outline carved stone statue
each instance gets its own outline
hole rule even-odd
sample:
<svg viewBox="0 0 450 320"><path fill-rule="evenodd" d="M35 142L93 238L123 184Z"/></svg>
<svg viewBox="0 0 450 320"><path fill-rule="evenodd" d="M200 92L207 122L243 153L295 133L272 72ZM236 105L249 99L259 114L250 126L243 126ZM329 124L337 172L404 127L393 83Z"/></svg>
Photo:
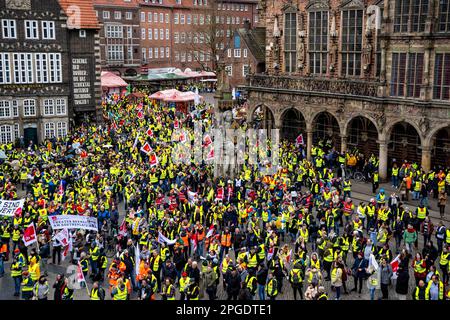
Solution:
<svg viewBox="0 0 450 320"><path fill-rule="evenodd" d="M303 40L303 38L301 38L300 40L299 38L298 53L298 64L299 68L303 68L305 61L305 44Z"/></svg>
<svg viewBox="0 0 450 320"><path fill-rule="evenodd" d="M370 42L371 41L367 39L366 43L363 49L363 66L366 71L371 64L372 60L372 54L373 48Z"/></svg>
<svg viewBox="0 0 450 320"><path fill-rule="evenodd" d="M330 50L330 69L333 70L335 69L335 65L337 58L338 51L338 47L336 42L332 42Z"/></svg>

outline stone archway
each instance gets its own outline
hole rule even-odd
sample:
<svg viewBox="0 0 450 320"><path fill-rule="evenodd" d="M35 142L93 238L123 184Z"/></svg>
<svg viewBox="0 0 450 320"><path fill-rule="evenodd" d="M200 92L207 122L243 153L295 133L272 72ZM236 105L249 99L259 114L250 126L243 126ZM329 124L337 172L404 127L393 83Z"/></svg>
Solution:
<svg viewBox="0 0 450 320"><path fill-rule="evenodd" d="M250 125L252 128L259 129L265 129L270 130L275 128L275 117L274 113L268 106L264 105L258 105L252 110L250 110Z"/></svg>
<svg viewBox="0 0 450 320"><path fill-rule="evenodd" d="M368 118L364 116L360 115L353 118L349 120L346 127L347 143L347 149L353 152L354 149L357 149L360 153L364 154L366 158L370 157L371 153L378 157L379 151L379 147L378 140L379 134L376 126L374 122Z"/></svg>
<svg viewBox="0 0 450 320"><path fill-rule="evenodd" d="M394 158L401 163L404 161L421 163L422 151L422 141L419 132L413 124L405 121L398 121L392 125L387 131L388 143L388 152L389 164Z"/></svg>
<svg viewBox="0 0 450 320"><path fill-rule="evenodd" d="M430 143L431 149L431 166L436 168L441 167L450 167L450 125L439 129L432 135Z"/></svg>
<svg viewBox="0 0 450 320"><path fill-rule="evenodd" d="M284 111L280 118L282 127L281 134L281 139L286 139L292 142L294 142L297 137L302 133L305 140L306 138L306 122L304 117L302 113L298 110L292 107Z"/></svg>
<svg viewBox="0 0 450 320"><path fill-rule="evenodd" d="M313 134L313 142L315 145L321 143L325 146L328 140L330 146L335 148L335 150L340 151L341 145L341 139L340 132L341 134L340 126L338 121L334 115L327 111L322 111L315 115L312 122Z"/></svg>

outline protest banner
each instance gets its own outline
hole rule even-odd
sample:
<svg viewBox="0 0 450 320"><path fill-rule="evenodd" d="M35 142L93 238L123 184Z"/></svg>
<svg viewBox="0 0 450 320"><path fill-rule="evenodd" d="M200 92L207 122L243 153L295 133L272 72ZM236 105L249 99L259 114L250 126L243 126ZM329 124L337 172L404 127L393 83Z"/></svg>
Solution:
<svg viewBox="0 0 450 320"><path fill-rule="evenodd" d="M98 223L97 218L91 217L82 216L68 215L58 215L54 216L50 216L49 219L51 226L53 230L63 229L67 228L68 229L83 229L87 230L98 231Z"/></svg>
<svg viewBox="0 0 450 320"><path fill-rule="evenodd" d="M22 209L24 204L25 199L20 199L22 200L0 200L0 215L5 216L14 216L14 215L17 211L21 212Z"/></svg>

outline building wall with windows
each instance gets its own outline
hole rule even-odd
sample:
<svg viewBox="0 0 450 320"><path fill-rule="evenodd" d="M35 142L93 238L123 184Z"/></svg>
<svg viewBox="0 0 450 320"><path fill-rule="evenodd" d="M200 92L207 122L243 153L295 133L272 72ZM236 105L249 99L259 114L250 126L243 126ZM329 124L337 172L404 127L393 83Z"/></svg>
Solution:
<svg viewBox="0 0 450 320"><path fill-rule="evenodd" d="M189 68L193 70L198 69L210 69L214 68L211 43L216 45L215 53L221 56L221 59L226 58L226 53L235 30L244 27L244 21L248 20L253 25L258 23L257 0L231 0L227 1L209 0L141 0L140 4L141 12L141 53L145 61L144 65L149 68L153 68L173 66L182 69ZM214 40L206 40L213 35ZM162 23L160 17L164 18Z"/></svg>
<svg viewBox="0 0 450 320"><path fill-rule="evenodd" d="M249 122L253 119L254 111L262 108L267 111L266 126L281 128L283 136L292 138L301 133L306 137L309 157L312 145L321 139L330 138L338 149L345 150L356 148L367 155L374 153L380 157L380 176L386 178L388 174L387 167L393 159L407 160L421 164L425 170L440 166L450 166L450 5L448 0L349 0L339 1L315 0L305 1L293 0L288 3L280 2L261 1L262 15L266 29L266 74L252 75L246 87L250 98Z"/></svg>
<svg viewBox="0 0 450 320"><path fill-rule="evenodd" d="M40 1L36 0L17 2L0 0L0 21L1 25L0 40L0 142L12 142L23 136L26 143L30 141L37 143L47 138L62 137L68 133L77 116L83 119L85 115L94 114L99 103L100 91L99 75L100 71L98 67L95 40L98 35L97 22L91 6L74 1ZM82 72L75 78L73 73L74 59L79 54L83 54L90 62L89 68L84 66ZM76 103L78 94L83 95L83 109L77 109ZM79 15L70 13L67 9L71 5L77 6Z"/></svg>
<svg viewBox="0 0 450 320"><path fill-rule="evenodd" d="M141 40L140 25L139 0L94 0L93 2L97 17L100 23L100 48L101 64L102 70L112 71L120 75L133 76L140 72L141 60L140 38Z"/></svg>

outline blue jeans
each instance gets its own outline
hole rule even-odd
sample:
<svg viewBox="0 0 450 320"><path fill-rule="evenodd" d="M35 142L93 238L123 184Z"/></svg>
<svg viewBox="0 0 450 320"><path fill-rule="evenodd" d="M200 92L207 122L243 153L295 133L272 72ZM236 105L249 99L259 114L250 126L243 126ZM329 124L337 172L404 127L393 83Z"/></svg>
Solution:
<svg viewBox="0 0 450 320"><path fill-rule="evenodd" d="M94 261L91 259L90 258L92 274L95 275L96 275L98 271L98 266L97 268L98 261Z"/></svg>
<svg viewBox="0 0 450 320"><path fill-rule="evenodd" d="M419 198L419 192L417 191L413 191L412 194L413 194L412 199L414 200L418 200Z"/></svg>
<svg viewBox="0 0 450 320"><path fill-rule="evenodd" d="M392 185L396 187L398 187L398 176L393 176L391 177L392 183Z"/></svg>
<svg viewBox="0 0 450 320"><path fill-rule="evenodd" d="M14 282L15 294L20 294L21 283L22 281L21 276L17 277L13 277Z"/></svg>
<svg viewBox="0 0 450 320"><path fill-rule="evenodd" d="M204 240L200 240L202 241L198 241L196 252L196 253L199 257L202 256L203 256L204 252Z"/></svg>
<svg viewBox="0 0 450 320"><path fill-rule="evenodd" d="M0 255L0 276L1 278L4 274L5 273L4 269L4 265L3 256Z"/></svg>
<svg viewBox="0 0 450 320"><path fill-rule="evenodd" d="M422 197L420 200L420 205L424 205L422 206L427 207L429 206L428 197Z"/></svg>
<svg viewBox="0 0 450 320"><path fill-rule="evenodd" d="M258 284L258 290L259 300L266 300L265 297L265 286L260 284Z"/></svg>
<svg viewBox="0 0 450 320"><path fill-rule="evenodd" d="M370 290L369 288L370 295L370 299L373 300L374 300L375 296L375 292L376 290L375 288L371 288Z"/></svg>
<svg viewBox="0 0 450 320"><path fill-rule="evenodd" d="M341 287L339 286L340 287L335 287L336 293L336 299L339 300L341 295Z"/></svg>

